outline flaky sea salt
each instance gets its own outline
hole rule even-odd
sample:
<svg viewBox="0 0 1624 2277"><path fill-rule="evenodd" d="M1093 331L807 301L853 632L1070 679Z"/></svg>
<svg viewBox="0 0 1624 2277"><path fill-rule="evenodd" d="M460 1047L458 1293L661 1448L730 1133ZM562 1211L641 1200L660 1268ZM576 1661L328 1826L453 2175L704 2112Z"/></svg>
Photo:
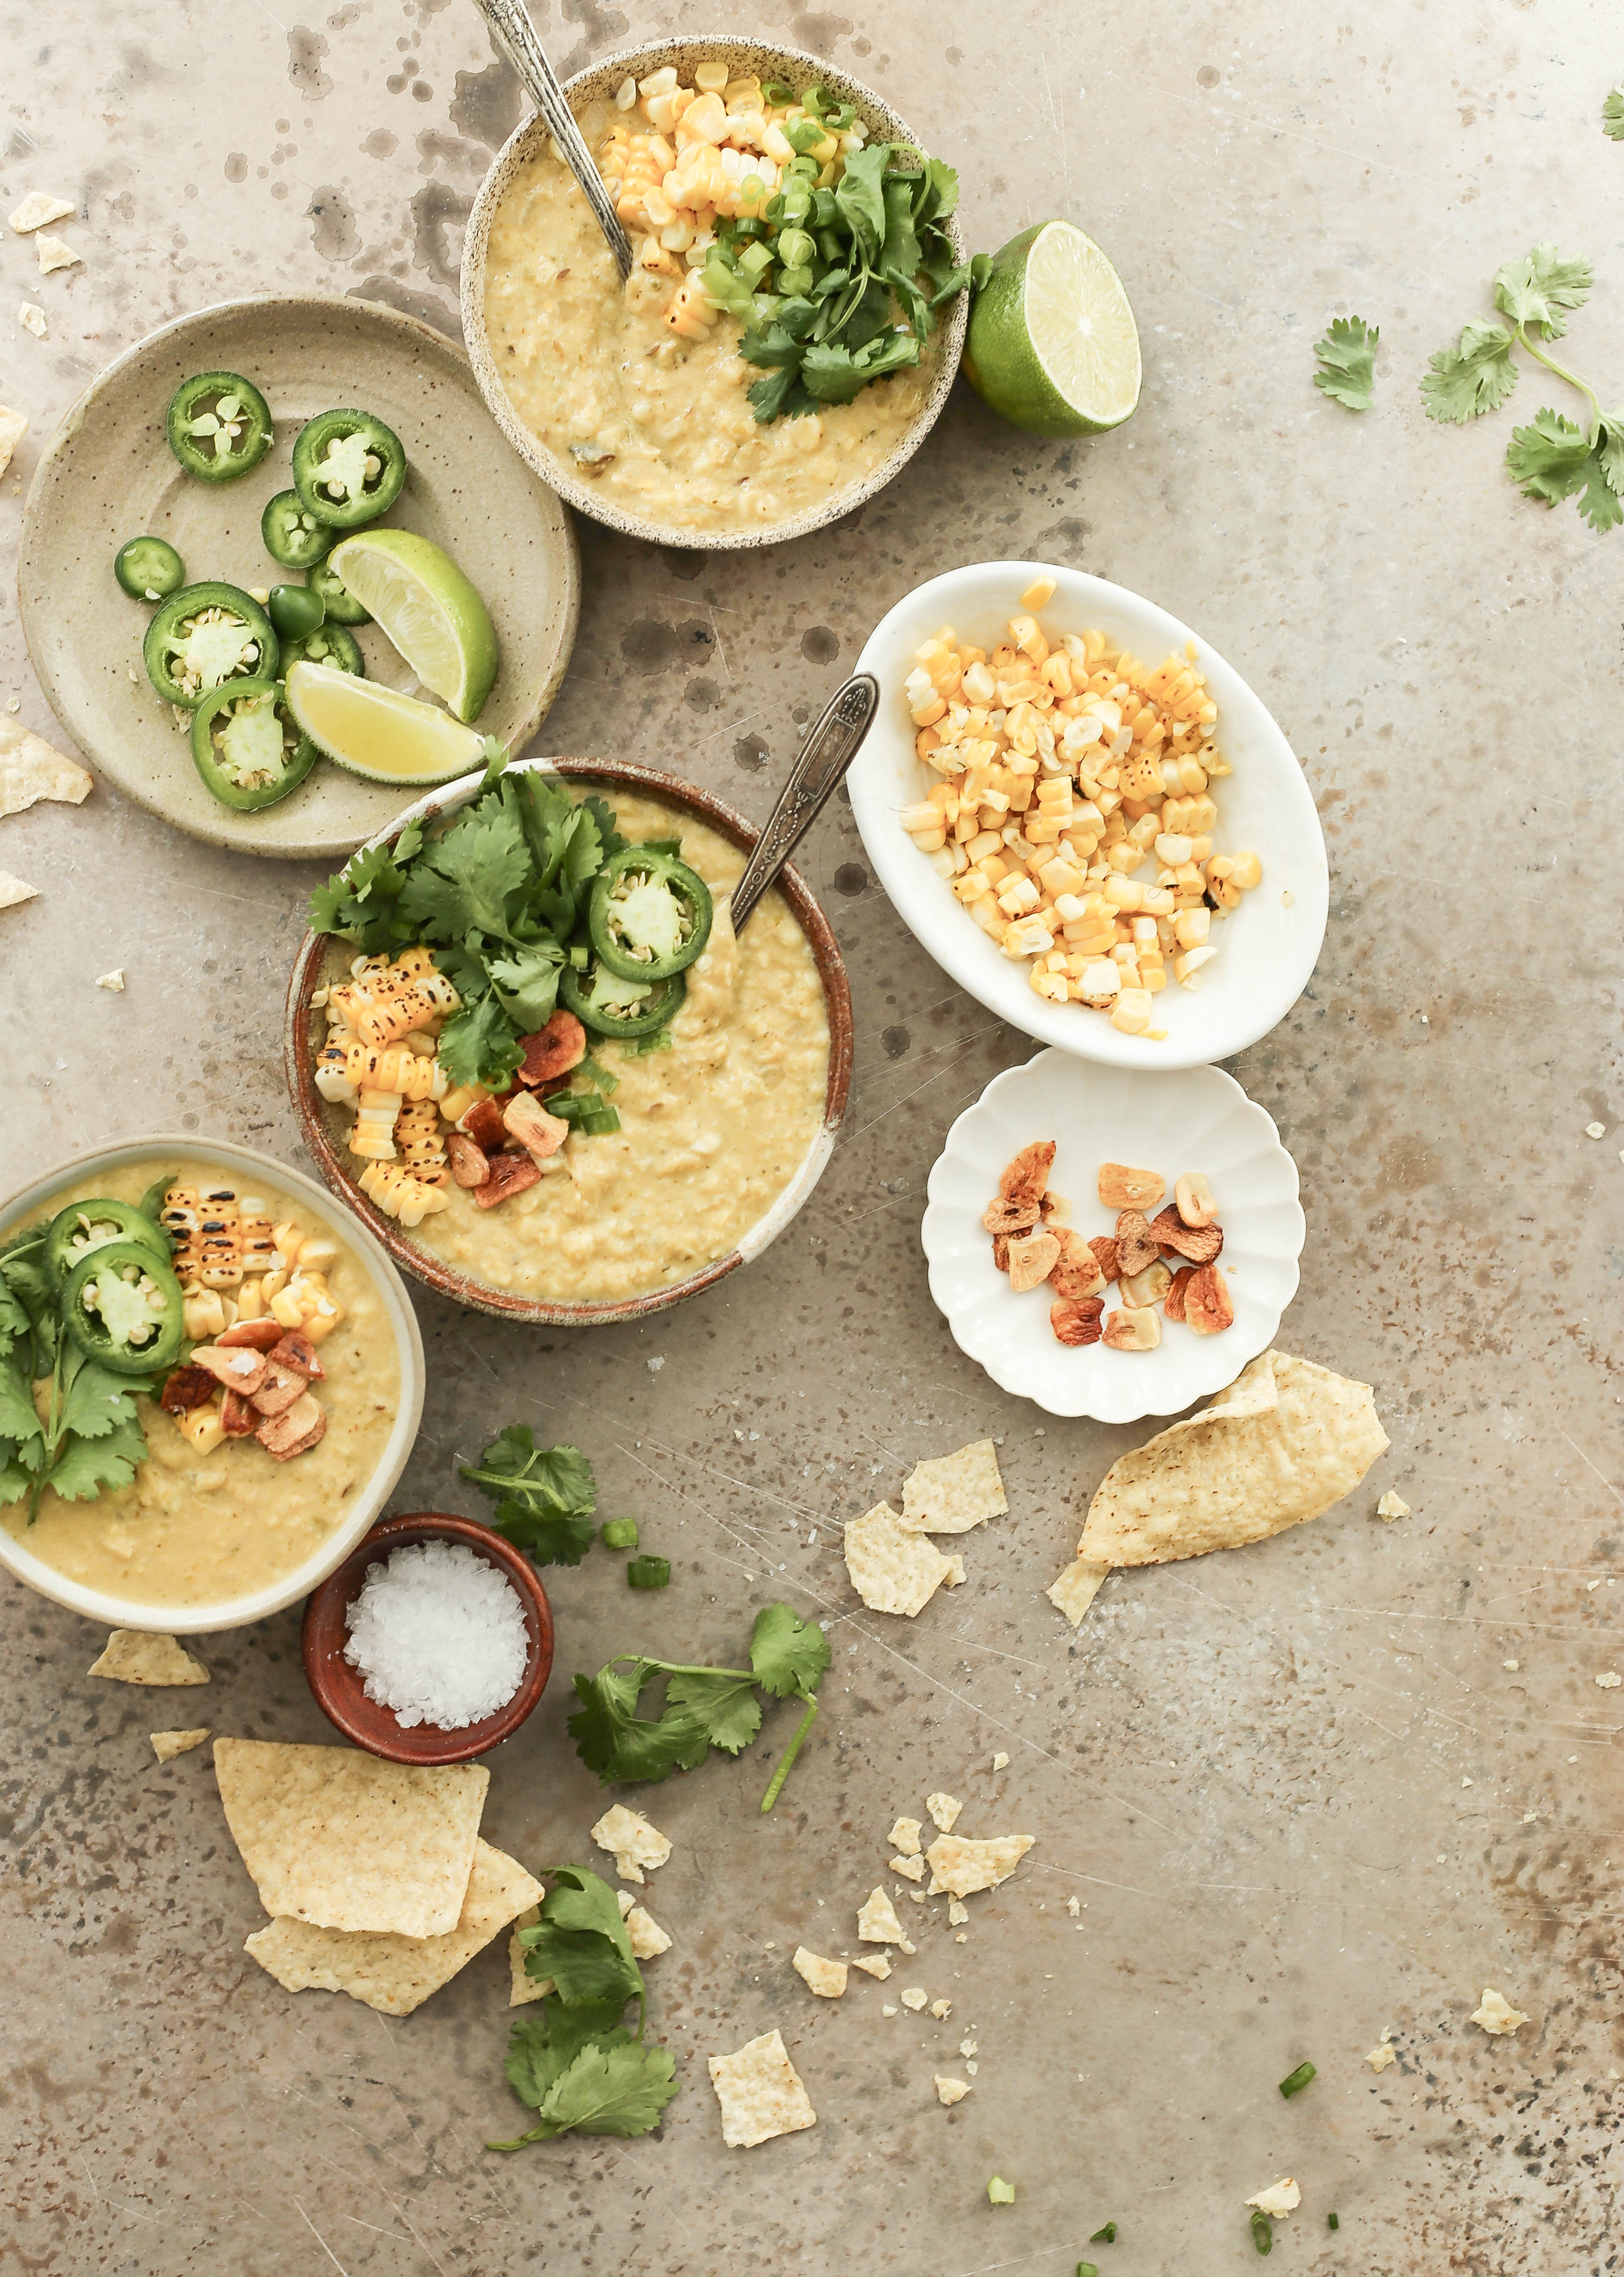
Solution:
<svg viewBox="0 0 1624 2277"><path fill-rule="evenodd" d="M518 1595L505 1575L465 1544L433 1540L393 1550L387 1560L369 1565L362 1588L346 1611L346 1658L363 1677L366 1697L392 1710L404 1728L428 1723L445 1730L459 1730L492 1715L511 1699L522 1678L529 1656L529 1634Z"/></svg>

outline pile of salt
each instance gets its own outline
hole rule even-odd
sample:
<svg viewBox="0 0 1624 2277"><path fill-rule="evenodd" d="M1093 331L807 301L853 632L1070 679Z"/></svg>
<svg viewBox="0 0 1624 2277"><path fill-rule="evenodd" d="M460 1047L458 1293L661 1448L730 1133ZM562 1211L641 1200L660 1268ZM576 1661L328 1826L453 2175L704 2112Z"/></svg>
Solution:
<svg viewBox="0 0 1624 2277"><path fill-rule="evenodd" d="M394 1550L386 1561L369 1565L363 1587L346 1611L346 1659L363 1675L366 1697L392 1710L403 1728L427 1723L447 1731L464 1728L497 1712L517 1690L529 1658L529 1635L520 1600L507 1576L465 1544L434 1540Z"/></svg>

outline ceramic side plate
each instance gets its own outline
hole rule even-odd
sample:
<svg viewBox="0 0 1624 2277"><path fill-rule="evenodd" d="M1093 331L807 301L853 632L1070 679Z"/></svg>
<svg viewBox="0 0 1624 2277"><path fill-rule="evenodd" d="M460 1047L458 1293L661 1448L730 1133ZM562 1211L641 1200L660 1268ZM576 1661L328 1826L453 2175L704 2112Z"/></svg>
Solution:
<svg viewBox="0 0 1624 2277"><path fill-rule="evenodd" d="M1205 1066L1169 1076L1092 1066L1052 1048L996 1078L954 1124L930 1175L922 1234L932 1294L959 1346L1002 1387L1056 1414L1117 1423L1177 1413L1231 1382L1249 1361L1269 1347L1297 1286L1305 1231L1295 1167L1268 1115L1223 1070ZM1048 1284L1017 1295L994 1262L991 1239L980 1223L1004 1167L1025 1145L1049 1138L1058 1143L1048 1186L1071 1202L1071 1224L1086 1238L1115 1231L1116 1214L1097 1200L1097 1169L1108 1161L1162 1173L1170 1202L1176 1177L1198 1170L1209 1179L1225 1237L1221 1263L1236 1315L1232 1326L1219 1335L1201 1337L1181 1323L1162 1321L1162 1344L1148 1353L1059 1344L1048 1324L1055 1291ZM1121 1302L1114 1283L1105 1295L1108 1311Z"/></svg>
<svg viewBox="0 0 1624 2277"><path fill-rule="evenodd" d="M502 663L477 727L518 750L535 731L560 684L576 633L580 564L571 521L555 493L515 461L490 418L461 348L423 324L384 306L330 295L258 297L210 308L156 331L103 372L72 407L40 461L28 497L18 564L20 613L30 656L48 700L79 750L122 791L174 826L207 842L263 855L343 859L399 810L400 787L367 783L324 758L290 796L260 813L234 813L205 789L171 710L150 688L141 657L150 608L120 591L111 568L119 544L143 531L163 536L182 554L189 583L216 578L248 589L301 580L266 554L259 526L266 500L291 485L290 444L307 419L336 405L371 409L400 436L410 464L404 491L379 525L416 529L449 552L482 594L495 625ZM257 467L232 482L211 486L187 476L166 445L164 415L178 384L211 368L236 371L257 384L275 415L275 443ZM356 628L370 678L416 694L416 678L374 625Z"/></svg>

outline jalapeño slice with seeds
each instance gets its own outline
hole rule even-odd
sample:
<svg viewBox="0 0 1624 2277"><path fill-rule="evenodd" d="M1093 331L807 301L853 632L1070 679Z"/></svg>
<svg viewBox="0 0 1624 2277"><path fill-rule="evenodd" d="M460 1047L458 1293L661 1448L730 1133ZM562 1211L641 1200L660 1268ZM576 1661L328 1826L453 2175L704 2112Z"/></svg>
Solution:
<svg viewBox="0 0 1624 2277"><path fill-rule="evenodd" d="M281 567L306 570L324 560L336 541L336 531L312 514L294 489L277 493L267 502L261 521L262 537L268 552Z"/></svg>
<svg viewBox="0 0 1624 2277"><path fill-rule="evenodd" d="M105 1198L94 1198L68 1206L51 1221L45 1235L45 1264L57 1287L65 1286L75 1268L94 1251L118 1242L146 1246L159 1263L169 1263L171 1245L159 1226L138 1207Z"/></svg>
<svg viewBox="0 0 1624 2277"><path fill-rule="evenodd" d="M186 582L184 564L177 550L164 538L148 534L126 541L115 557L114 573L120 588L132 598L157 603L181 589Z"/></svg>
<svg viewBox="0 0 1624 2277"><path fill-rule="evenodd" d="M150 682L162 698L179 706L194 709L227 681L272 678L278 668L278 644L265 611L240 589L223 583L207 582L187 586L161 603L149 622L143 642L143 659Z"/></svg>
<svg viewBox="0 0 1624 2277"><path fill-rule="evenodd" d="M349 591L324 560L309 569L306 578L307 586L323 599L327 623L351 626L372 621L370 613Z"/></svg>
<svg viewBox="0 0 1624 2277"><path fill-rule="evenodd" d="M625 847L607 862L594 882L587 921L594 953L609 972L629 981L660 981L682 972L702 954L713 926L713 907L710 891L698 873L672 853L646 844Z"/></svg>
<svg viewBox="0 0 1624 2277"><path fill-rule="evenodd" d="M284 679L294 663L305 660L362 677L366 677L364 657L357 641L347 627L328 621L304 638L281 642L280 668Z"/></svg>
<svg viewBox="0 0 1624 2277"><path fill-rule="evenodd" d="M335 408L319 415L301 430L293 447L292 468L294 487L303 506L317 519L339 530L356 528L385 513L400 495L407 470L406 454L398 438L380 419L362 409Z"/></svg>
<svg viewBox="0 0 1624 2277"><path fill-rule="evenodd" d="M315 743L301 733L286 707L284 684L271 678L230 682L204 701L194 712L191 728L192 754L200 776L217 801L237 811L255 811L281 801L309 774L318 755Z"/></svg>
<svg viewBox="0 0 1624 2277"><path fill-rule="evenodd" d="M63 1317L71 1339L87 1357L118 1375L142 1375L169 1367L178 1356L186 1338L183 1293L173 1270L139 1240L112 1242L95 1250L72 1269L64 1295Z"/></svg>
<svg viewBox="0 0 1624 2277"><path fill-rule="evenodd" d="M273 439L272 416L264 398L251 382L230 371L215 370L194 375L179 386L167 409L166 431L171 449L186 471L202 481L217 484L239 478L261 461Z"/></svg>
<svg viewBox="0 0 1624 2277"><path fill-rule="evenodd" d="M559 1000L594 1033L609 1039L637 1040L651 1036L672 1021L686 994L686 983L679 973L651 985L626 980L599 963L590 963L582 971L568 964L560 971Z"/></svg>

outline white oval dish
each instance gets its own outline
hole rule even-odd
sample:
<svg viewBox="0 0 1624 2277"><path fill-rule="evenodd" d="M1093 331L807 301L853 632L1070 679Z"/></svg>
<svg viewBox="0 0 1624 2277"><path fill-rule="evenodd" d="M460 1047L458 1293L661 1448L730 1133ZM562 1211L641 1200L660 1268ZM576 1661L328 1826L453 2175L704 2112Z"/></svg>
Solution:
<svg viewBox="0 0 1624 2277"><path fill-rule="evenodd" d="M929 581L898 601L871 634L855 668L874 674L882 689L879 714L848 776L851 806L871 864L903 919L937 963L977 1000L1010 1024L1069 1054L1103 1064L1163 1071L1221 1061L1260 1040L1290 1011L1311 976L1326 926L1329 884L1324 838L1301 766L1266 707L1237 671L1178 619L1128 590L1077 570L1030 561L972 563ZM1234 773L1216 784L1219 850L1255 849L1262 864L1262 881L1214 932L1220 950L1198 992L1170 984L1153 1000L1165 1042L1119 1032L1105 1016L1078 1004L1052 1005L1032 990L1027 963L1004 957L899 826L898 815L936 780L918 760L903 684L923 643L950 624L961 640L991 649L1022 605L1020 596L1037 577L1053 578L1056 591L1038 616L1050 636L1099 628L1153 666L1192 640L1218 711L1217 743Z"/></svg>
<svg viewBox="0 0 1624 2277"><path fill-rule="evenodd" d="M300 1199L326 1230L347 1245L371 1275L393 1336L400 1382L400 1401L391 1434L370 1478L357 1490L347 1520L300 1568L267 1588L238 1598L195 1607L172 1607L119 1598L80 1584L34 1556L4 1529L0 1527L0 1565L46 1598L105 1626L174 1634L214 1632L247 1626L302 1599L342 1562L373 1525L405 1467L419 1429L425 1388L425 1361L416 1317L400 1275L372 1232L309 1177L267 1154L193 1133L137 1138L87 1154L57 1167L0 1204L0 1234L86 1177L155 1157L202 1159L253 1175Z"/></svg>
<svg viewBox="0 0 1624 2277"><path fill-rule="evenodd" d="M1056 1414L1118 1423L1175 1413L1230 1384L1249 1361L1269 1348L1296 1289L1306 1230L1295 1166L1269 1116L1222 1070L1202 1066L1174 1075L1092 1067L1052 1048L994 1078L978 1101L957 1119L931 1171L921 1231L932 1294L957 1345L1003 1388ZM1017 1294L995 1265L981 1215L997 1193L999 1175L1022 1146L1051 1138L1058 1143L1048 1185L1071 1202L1071 1225L1086 1238L1114 1231L1116 1215L1097 1200L1097 1169L1109 1161L1161 1172L1170 1197L1177 1176L1199 1170L1210 1180L1225 1238L1221 1262L1236 1316L1230 1329L1201 1337L1180 1323L1163 1321L1161 1345L1147 1353L1060 1344L1048 1318L1055 1292L1048 1286Z"/></svg>

